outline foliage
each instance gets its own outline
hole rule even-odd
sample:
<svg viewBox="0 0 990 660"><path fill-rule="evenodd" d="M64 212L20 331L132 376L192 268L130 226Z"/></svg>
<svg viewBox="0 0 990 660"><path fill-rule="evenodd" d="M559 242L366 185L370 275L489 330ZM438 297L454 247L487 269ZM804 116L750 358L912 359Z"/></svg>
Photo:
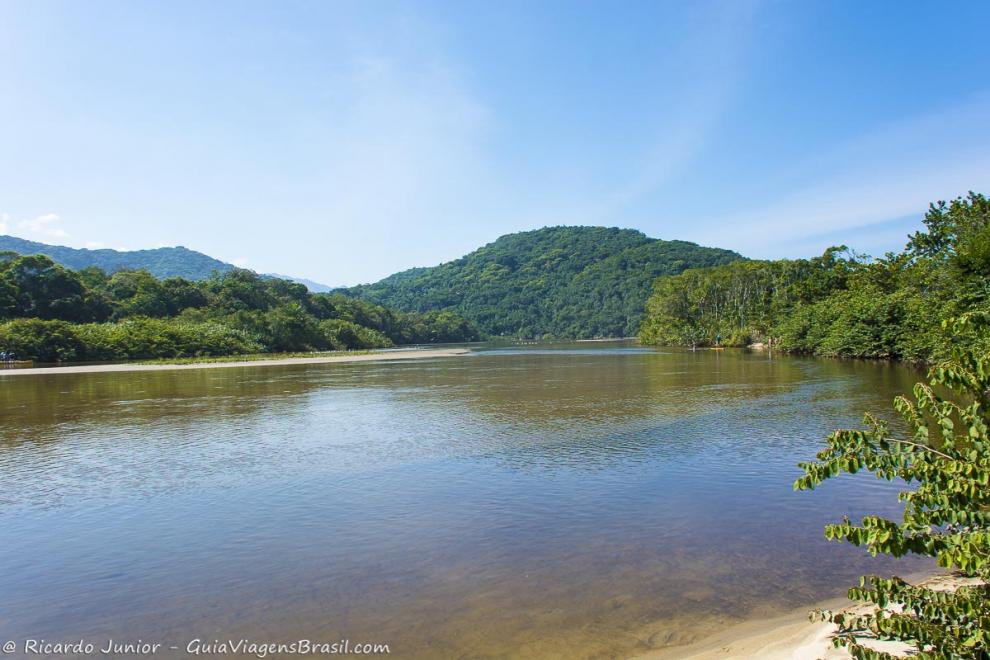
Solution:
<svg viewBox="0 0 990 660"><path fill-rule="evenodd" d="M646 317L640 329L640 337L647 344L701 344L713 342L719 334L728 345L744 345L752 339L764 336L771 332L778 316L803 300L810 302L816 301L820 292L806 284L818 273L827 272L830 280L838 280L846 267L846 261L835 256L839 248L833 248L820 258L811 260L743 261L708 269L693 269L676 276L659 278L654 285L654 291L647 304Z"/></svg>
<svg viewBox="0 0 990 660"><path fill-rule="evenodd" d="M311 294L305 286L291 281L266 278L244 269L218 273L199 283L176 277L160 280L146 271L119 271L110 275L92 266L77 272L66 269L44 255L8 255L0 259L0 318L13 319L0 326L0 350L13 350L23 357L40 361L89 360L226 355L255 352L279 352L378 348L407 343L428 343L477 340L480 334L473 325L453 313L405 314L337 294Z"/></svg>
<svg viewBox="0 0 990 660"><path fill-rule="evenodd" d="M393 345L392 341L378 330L365 327L344 319L328 319L320 322L319 329L323 336L328 347L334 350L351 349L387 348Z"/></svg>
<svg viewBox="0 0 990 660"><path fill-rule="evenodd" d="M348 295L410 312L453 312L478 325L486 334L528 337L552 336L583 338L632 335L639 325L652 282L658 275L678 273L688 268L715 265L741 259L736 253L680 241L654 240L637 231L599 227L550 227L538 230L507 235L459 259L431 268L418 268L398 273L378 282L342 290Z"/></svg>
<svg viewBox="0 0 990 660"><path fill-rule="evenodd" d="M654 344L693 345L713 343L719 335L726 345L743 345L773 337L782 349L830 356L888 358L924 362L948 357L951 341L937 322L987 305L990 284L990 202L983 196L971 192L968 197L931 205L925 219L926 230L913 235L903 252L874 260L857 255L842 246L828 249L821 257L806 260L742 261L657 279L639 335L644 342Z"/></svg>
<svg viewBox="0 0 990 660"><path fill-rule="evenodd" d="M83 352L81 343L75 331L76 326L64 321L63 320L19 319L0 324L0 344L4 351L14 351L19 359L30 359L45 362L53 362L77 359Z"/></svg>
<svg viewBox="0 0 990 660"><path fill-rule="evenodd" d="M54 263L46 257L35 255L6 261L0 265L0 294L4 299L3 306L8 317L28 317L77 321L89 320L92 313L86 302L86 291L78 275Z"/></svg>
<svg viewBox="0 0 990 660"><path fill-rule="evenodd" d="M80 343L80 349L76 358L90 361L164 357L220 356L261 351L261 345L247 333L220 323L212 322L195 323L173 322L163 319L135 317L115 323L83 324L74 326L74 332Z"/></svg>
<svg viewBox="0 0 990 660"><path fill-rule="evenodd" d="M131 358L228 355L258 351L262 347L244 332L216 323L176 323L161 319L133 318L116 323L71 324L61 320L19 319L0 324L0 344L6 350L13 350L21 358L42 362L116 360Z"/></svg>
<svg viewBox="0 0 990 660"><path fill-rule="evenodd" d="M795 482L795 490L811 489L839 474L866 470L887 481L898 478L915 487L898 495L905 507L901 523L870 515L855 524L848 519L826 527L826 538L864 547L873 555L880 553L897 557L909 554L936 557L939 565L982 581L949 593L909 584L899 578L864 577L848 594L851 599L876 606L866 614L820 611L817 616L840 626L835 646L847 647L855 658L874 659L893 657L865 647L862 638L905 641L916 649L918 658L986 658L990 653L990 438L990 352L974 348L986 334L974 335L969 330L988 325L986 313L973 313L946 325L963 343L954 350L954 357L931 369L928 382L915 385L913 400L900 396L893 403L912 433L907 437L895 437L886 422L867 414L865 430L839 430L829 436L826 448L817 454L817 461L800 464L806 474Z"/></svg>

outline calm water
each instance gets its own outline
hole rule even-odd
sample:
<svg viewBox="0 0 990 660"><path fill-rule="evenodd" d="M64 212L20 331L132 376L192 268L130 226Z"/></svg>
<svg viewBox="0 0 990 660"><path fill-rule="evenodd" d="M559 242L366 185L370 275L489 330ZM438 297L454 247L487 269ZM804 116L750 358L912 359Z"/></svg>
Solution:
<svg viewBox="0 0 990 660"><path fill-rule="evenodd" d="M686 641L740 618L767 616L838 595L853 576L894 566L823 539L821 525L846 513L896 512L891 486L866 475L839 480L813 493L792 493L797 461L810 458L832 427L858 424L864 410L887 411L892 395L908 390L918 374L893 365L783 358L732 351L653 351L623 344L585 344L481 350L468 357L382 363L0 378L0 639L145 639L183 647L190 638L271 640L316 639L385 642L397 657L622 657Z"/></svg>

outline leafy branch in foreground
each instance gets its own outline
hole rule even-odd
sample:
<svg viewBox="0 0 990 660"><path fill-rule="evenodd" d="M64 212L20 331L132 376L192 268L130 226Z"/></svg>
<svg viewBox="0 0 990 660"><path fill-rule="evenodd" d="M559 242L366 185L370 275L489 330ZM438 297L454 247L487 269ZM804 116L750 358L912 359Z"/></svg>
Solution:
<svg viewBox="0 0 990 660"><path fill-rule="evenodd" d="M964 347L955 349L953 358L930 369L928 382L915 385L912 399L899 396L893 404L913 434L908 438L894 438L886 422L867 414L867 430L837 430L827 438L827 447L817 454L817 461L799 464L805 474L794 483L795 490L810 490L831 477L864 469L887 481L898 477L915 488L898 494L905 507L901 523L876 516L865 516L858 525L845 518L842 523L825 526L825 538L864 547L873 555L884 554L898 557L910 554L935 557L939 566L977 580L954 591L942 591L919 585L914 586L897 577L866 576L849 593L849 598L869 606L864 613L817 611L812 617L838 625L834 645L847 648L854 658L878 660L897 657L865 645L866 640L896 640L910 645L916 658L990 658L990 437L990 353L974 349L978 334L985 338L990 319L986 313L973 313L944 324L957 337L967 339Z"/></svg>

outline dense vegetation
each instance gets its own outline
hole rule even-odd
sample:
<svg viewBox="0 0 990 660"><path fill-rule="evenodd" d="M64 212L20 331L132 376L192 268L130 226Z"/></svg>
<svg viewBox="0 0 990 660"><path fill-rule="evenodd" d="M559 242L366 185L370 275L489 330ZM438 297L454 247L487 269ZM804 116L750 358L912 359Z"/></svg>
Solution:
<svg viewBox="0 0 990 660"><path fill-rule="evenodd" d="M817 616L839 625L836 646L849 648L854 658L865 660L887 660L895 657L869 648L864 642L872 639L904 641L912 648L911 658L990 658L990 424L990 352L973 346L986 345L986 313L971 313L956 321L946 323L948 333L958 339L953 358L931 369L928 384L918 383L912 400L901 396L894 401L911 434L897 437L885 422L868 415L866 430L834 431L815 461L800 465L806 474L795 482L795 489L808 490L839 474L866 470L885 480L901 479L911 487L898 497L906 504L901 522L866 515L857 525L848 520L825 527L826 538L864 547L874 555L881 553L897 557L910 554L934 557L943 568L953 569L974 580L955 591L936 590L927 585L912 585L897 577L866 576L848 597L871 606L863 613L820 611ZM980 336L972 333L975 327L983 330Z"/></svg>
<svg viewBox="0 0 990 660"><path fill-rule="evenodd" d="M346 294L401 310L423 312L434 310L452 311L472 321L488 334L527 337L570 337L579 338L632 336L639 326L652 282L660 275L680 273L686 269L725 264L742 258L735 253L680 241L654 240L635 230L597 227L553 227L505 236L457 260L430 268L418 268L398 273L376 283L343 290Z"/></svg>
<svg viewBox="0 0 990 660"><path fill-rule="evenodd" d="M286 280L265 278L246 270L234 269L198 282L176 277L158 279L146 270L121 271L111 274L92 266L73 272L42 255L22 256L9 252L0 254L0 350L16 352L20 357L42 361L122 359L385 347L397 344L476 340L479 336L474 326L450 312L402 313L337 294L312 294L303 285Z"/></svg>
<svg viewBox="0 0 990 660"><path fill-rule="evenodd" d="M706 345L720 337L726 345L743 345L772 338L785 350L825 355L929 361L947 356L951 335L942 330L939 321L987 306L990 289L990 204L984 196L971 193L968 197L931 205L925 219L925 230L914 234L904 250L874 260L854 255L843 247L831 248L820 257L806 260L740 261L704 270L692 270L656 281L639 336L647 344Z"/></svg>

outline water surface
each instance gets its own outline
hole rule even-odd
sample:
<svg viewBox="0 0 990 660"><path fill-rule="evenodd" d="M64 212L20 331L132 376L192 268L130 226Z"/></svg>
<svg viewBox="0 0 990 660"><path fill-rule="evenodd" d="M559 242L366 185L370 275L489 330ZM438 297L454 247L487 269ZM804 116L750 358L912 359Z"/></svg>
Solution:
<svg viewBox="0 0 990 660"><path fill-rule="evenodd" d="M838 480L812 493L792 493L797 461L811 458L830 429L858 424L864 410L887 411L893 394L908 391L918 374L897 365L773 357L736 351L651 350L624 344L580 344L486 349L468 357L392 362L0 378L0 639L145 639L184 646L190 638L288 641L300 638L385 642L397 657L621 657L686 642L736 620L775 614L837 595L861 572L891 570L896 565L823 540L821 526L846 514L895 513L894 487L864 474Z"/></svg>

